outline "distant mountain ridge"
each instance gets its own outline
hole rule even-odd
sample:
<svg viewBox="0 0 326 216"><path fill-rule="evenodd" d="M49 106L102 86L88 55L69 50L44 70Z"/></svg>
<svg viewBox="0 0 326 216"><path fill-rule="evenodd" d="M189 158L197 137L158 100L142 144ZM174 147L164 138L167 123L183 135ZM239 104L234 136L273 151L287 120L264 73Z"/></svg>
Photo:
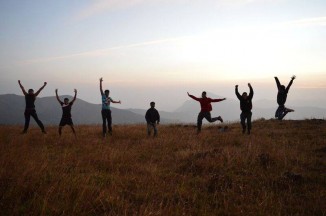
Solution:
<svg viewBox="0 0 326 216"><path fill-rule="evenodd" d="M13 94L0 95L0 124L9 125L24 124L24 119L25 100L24 96L20 96ZM196 123L198 113L200 110L200 105L196 100L189 99L173 112L161 111L159 107L156 107L160 114L161 118L161 123ZM72 117L75 124L102 124L101 111L101 104L92 104L77 98L75 103L72 108ZM44 124L53 125L58 125L61 117L62 111L60 106L55 97L38 97L35 103L38 115ZM145 114L147 109L119 109L111 106L113 124L138 124L145 123ZM232 99L228 99L221 102L212 103L213 109L212 116L221 116L227 122L239 121L240 112L240 104L238 100ZM326 116L326 109L322 108L305 106L289 106L296 111L288 114L285 119L306 119L315 118L324 119ZM263 118L267 119L274 118L275 111L277 108L277 103L270 100L253 101L253 119ZM212 98L222 98L222 97L212 94L207 94ZM64 95L59 98L69 97L71 100L71 96ZM33 119L30 123L34 124Z"/></svg>
<svg viewBox="0 0 326 216"><path fill-rule="evenodd" d="M24 124L24 117L25 101L24 96L20 96L12 94L7 94L5 95L0 95L0 111L1 113L0 124L12 125L17 124ZM101 104L92 104L77 98L72 108L72 119L75 124L102 124L101 109ZM44 124L57 125L61 119L62 111L61 107L55 97L38 97L35 102L37 114ZM127 110L119 109L111 107L112 113L112 118L113 124L125 124L144 123L145 121L144 116L131 112ZM64 95L59 97L63 100L64 97L73 98L70 96ZM31 124L35 121L31 120Z"/></svg>

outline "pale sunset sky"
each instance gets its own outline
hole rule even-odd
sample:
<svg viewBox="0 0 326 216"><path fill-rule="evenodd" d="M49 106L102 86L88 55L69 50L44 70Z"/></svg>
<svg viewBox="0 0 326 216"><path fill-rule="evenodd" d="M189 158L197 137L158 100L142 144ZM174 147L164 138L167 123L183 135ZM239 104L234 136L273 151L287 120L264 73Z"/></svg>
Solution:
<svg viewBox="0 0 326 216"><path fill-rule="evenodd" d="M239 83L240 91L248 91L247 82L251 83L255 91L255 100L263 99L276 100L277 91L273 76L278 76L282 84L287 85L292 75L298 76L291 89L288 98L312 101L325 100L326 90L326 0L159 0L28 0L0 0L0 94L17 94L22 95L17 80L21 80L26 89L38 89L45 81L49 82L39 97L54 96L54 90L58 87L60 95L67 94L72 95L74 87L78 89L78 97L92 103L100 103L99 82L101 76L104 80L103 87L111 91L110 96L115 100L121 100L122 104L113 106L119 108L148 108L150 101L155 101L159 110L171 111L179 107L188 98L187 91L197 96L204 90L226 98L235 99L234 86ZM321 106L312 102L308 105Z"/></svg>

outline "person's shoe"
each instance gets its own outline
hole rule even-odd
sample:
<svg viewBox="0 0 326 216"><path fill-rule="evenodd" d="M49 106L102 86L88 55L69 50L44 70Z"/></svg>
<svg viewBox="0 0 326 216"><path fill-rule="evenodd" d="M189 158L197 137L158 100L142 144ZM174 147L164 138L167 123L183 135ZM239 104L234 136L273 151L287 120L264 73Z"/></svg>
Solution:
<svg viewBox="0 0 326 216"><path fill-rule="evenodd" d="M294 112L294 110L292 109L287 108L287 112Z"/></svg>
<svg viewBox="0 0 326 216"><path fill-rule="evenodd" d="M217 119L223 123L223 120L221 116L217 116L219 117Z"/></svg>

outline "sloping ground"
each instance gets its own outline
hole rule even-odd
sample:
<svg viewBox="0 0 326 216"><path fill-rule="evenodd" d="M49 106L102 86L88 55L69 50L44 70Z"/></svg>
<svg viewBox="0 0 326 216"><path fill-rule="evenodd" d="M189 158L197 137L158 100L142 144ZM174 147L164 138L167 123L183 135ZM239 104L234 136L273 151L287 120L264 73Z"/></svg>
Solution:
<svg viewBox="0 0 326 216"><path fill-rule="evenodd" d="M48 128L48 135L43 135L38 128L32 128L27 135L20 135L21 128L14 126L0 126L0 215L168 215L326 215L326 122L322 120L307 120L305 121L257 121L253 123L252 135L242 135L239 124L228 125L228 129L223 133L218 124L205 127L200 135L196 135L194 125L171 125L159 126L159 134L158 138L146 137L146 125L136 125L114 126L113 136L101 139L101 127L91 126L80 126L76 128L78 139L74 138L69 128L65 128L61 140L57 134L57 128Z"/></svg>

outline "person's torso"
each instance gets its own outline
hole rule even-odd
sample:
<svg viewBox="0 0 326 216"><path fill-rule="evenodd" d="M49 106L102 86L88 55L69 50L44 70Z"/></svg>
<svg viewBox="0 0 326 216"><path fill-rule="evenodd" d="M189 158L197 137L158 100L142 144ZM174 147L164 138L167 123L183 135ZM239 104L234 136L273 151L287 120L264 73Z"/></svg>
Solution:
<svg viewBox="0 0 326 216"><path fill-rule="evenodd" d="M105 110L110 110L110 104L111 98L110 97L106 97L106 96L104 93L102 96L102 109Z"/></svg>
<svg viewBox="0 0 326 216"><path fill-rule="evenodd" d="M212 98L202 98L200 99L201 111L204 112L208 112L212 110L211 99Z"/></svg>
<svg viewBox="0 0 326 216"><path fill-rule="evenodd" d="M154 108L150 108L147 112L147 117L150 122L154 122L158 120L158 113L156 109Z"/></svg>
<svg viewBox="0 0 326 216"><path fill-rule="evenodd" d="M35 105L34 103L36 99L34 95L31 95L27 94L26 96L25 94L26 109L35 109Z"/></svg>
<svg viewBox="0 0 326 216"><path fill-rule="evenodd" d="M240 107L242 111L250 111L252 108L252 100L249 98L245 99L241 99L240 102Z"/></svg>
<svg viewBox="0 0 326 216"><path fill-rule="evenodd" d="M277 103L280 105L284 105L286 101L287 97L287 93L286 90L280 90L279 92L278 90L277 99Z"/></svg>
<svg viewBox="0 0 326 216"><path fill-rule="evenodd" d="M62 108L62 117L69 118L71 118L71 111L72 103L68 103L67 105L63 103L61 104Z"/></svg>

